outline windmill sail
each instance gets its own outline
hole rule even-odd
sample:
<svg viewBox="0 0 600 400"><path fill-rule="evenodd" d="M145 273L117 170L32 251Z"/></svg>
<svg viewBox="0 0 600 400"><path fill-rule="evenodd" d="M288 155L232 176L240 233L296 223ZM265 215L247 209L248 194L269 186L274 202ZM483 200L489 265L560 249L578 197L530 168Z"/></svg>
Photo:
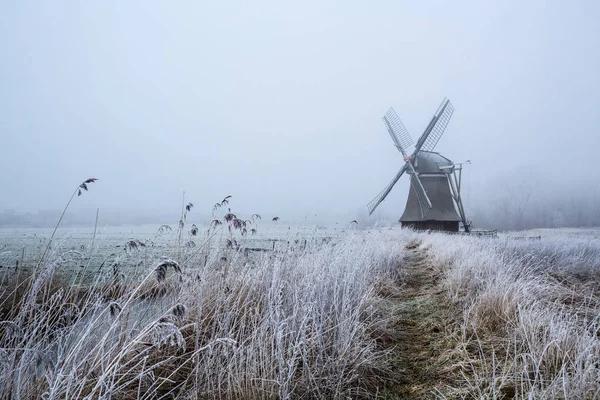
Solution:
<svg viewBox="0 0 600 400"><path fill-rule="evenodd" d="M406 170L407 166L406 167L406 163L400 170L390 183L367 205L368 209L370 216L378 206L387 196Z"/></svg>
<svg viewBox="0 0 600 400"><path fill-rule="evenodd" d="M399 117L393 108L390 108L386 114L384 115L383 119L394 142L399 149L405 149L409 147L413 144L413 140Z"/></svg>
<svg viewBox="0 0 600 400"><path fill-rule="evenodd" d="M440 140L449 122L454 110L454 108L449 99L444 99L421 137L417 143L413 156L420 151L432 151Z"/></svg>
<svg viewBox="0 0 600 400"><path fill-rule="evenodd" d="M428 213L432 208L432 205L417 175L412 173L411 178L411 190L415 193L418 200L420 210L421 214L421 218L425 218Z"/></svg>

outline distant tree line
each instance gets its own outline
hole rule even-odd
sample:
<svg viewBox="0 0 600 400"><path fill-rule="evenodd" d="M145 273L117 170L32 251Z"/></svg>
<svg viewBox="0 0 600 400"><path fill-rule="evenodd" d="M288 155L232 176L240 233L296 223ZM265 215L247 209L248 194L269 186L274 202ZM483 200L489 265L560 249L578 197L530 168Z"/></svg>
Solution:
<svg viewBox="0 0 600 400"><path fill-rule="evenodd" d="M596 179L586 179L580 176L578 180L568 180L564 178L551 179L541 174L526 174L495 180L493 184L483 185L477 188L473 188L476 193L470 205L470 210L468 218L473 221L474 228L506 230L518 230L538 228L577 227L600 227L600 182Z"/></svg>
<svg viewBox="0 0 600 400"><path fill-rule="evenodd" d="M43 210L32 212L19 212L12 210L4 210L0 212L0 227L20 227L43 228L54 227L61 215L62 211L58 210ZM172 212L168 213L162 212L130 212L105 211L100 210L100 225L139 225L151 223L175 223L179 220L179 216L177 212ZM85 211L73 211L66 214L62 223L63 226L94 226L96 210L87 210Z"/></svg>
<svg viewBox="0 0 600 400"><path fill-rule="evenodd" d="M17 212L13 210L5 210L0 213L0 227L48 227L52 225L52 223L56 224L62 212L55 210L42 210L34 213L30 212ZM72 223L74 219L74 215L68 214L64 218Z"/></svg>

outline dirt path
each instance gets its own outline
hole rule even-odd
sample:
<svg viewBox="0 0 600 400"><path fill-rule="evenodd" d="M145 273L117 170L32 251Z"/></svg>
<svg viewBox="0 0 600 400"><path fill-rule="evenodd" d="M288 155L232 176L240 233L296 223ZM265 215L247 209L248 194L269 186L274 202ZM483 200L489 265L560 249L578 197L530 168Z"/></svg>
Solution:
<svg viewBox="0 0 600 400"><path fill-rule="evenodd" d="M444 373L440 358L440 349L447 345L444 322L455 318L449 318L450 308L439 284L440 275L432 266L428 258L427 251L414 243L409 249L409 253L403 263L406 267L407 280L395 296L389 299L389 310L394 321L396 344L394 348L394 373L396 382L391 391L384 396L389 399L425 399L436 398L435 393L442 394L450 383Z"/></svg>

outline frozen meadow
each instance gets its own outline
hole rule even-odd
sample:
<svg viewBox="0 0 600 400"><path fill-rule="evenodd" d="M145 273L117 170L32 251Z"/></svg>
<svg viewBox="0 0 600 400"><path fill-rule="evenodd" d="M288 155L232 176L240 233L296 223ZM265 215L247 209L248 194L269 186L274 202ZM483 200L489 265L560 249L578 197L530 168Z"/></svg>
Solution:
<svg viewBox="0 0 600 400"><path fill-rule="evenodd" d="M233 220L190 234L190 225L156 235L158 226L143 231L123 230L119 233L99 230L92 244L92 233L73 231L56 239L42 263L37 262L45 245L43 233L21 235L2 231L3 264L0 293L0 389L11 398L140 398L417 398L409 387L428 381L422 389L428 398L598 398L600 394L600 332L599 315L600 261L599 230L567 229L510 233L495 239L421 233L395 228L330 230L307 227L263 229L251 237L229 227ZM412 339L404 328L407 307L418 329L428 338L424 350L435 375L405 361L403 342ZM431 300L424 309L405 295L409 290ZM417 285L413 276L417 268L426 271L425 280ZM14 268L23 248L30 256ZM541 235L541 240L515 238Z"/></svg>

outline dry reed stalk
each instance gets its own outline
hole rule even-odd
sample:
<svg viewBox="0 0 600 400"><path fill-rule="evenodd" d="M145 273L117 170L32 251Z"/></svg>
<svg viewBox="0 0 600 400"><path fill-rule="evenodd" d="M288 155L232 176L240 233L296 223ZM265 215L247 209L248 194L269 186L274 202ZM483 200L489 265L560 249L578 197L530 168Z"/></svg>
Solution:
<svg viewBox="0 0 600 400"><path fill-rule="evenodd" d="M41 255L36 265L35 270L37 270L51 246L53 240L57 230L73 199L76 195L80 197L82 193L81 189L88 191L87 184L96 182L98 180L95 178L89 178L82 183L77 187L67 203L53 231L51 235L47 245Z"/></svg>
<svg viewBox="0 0 600 400"><path fill-rule="evenodd" d="M94 229L91 243L90 247L90 251L89 255L91 258L91 253L92 253L95 240L96 236L98 220L99 212L99 208L97 208L97 210L95 220Z"/></svg>

